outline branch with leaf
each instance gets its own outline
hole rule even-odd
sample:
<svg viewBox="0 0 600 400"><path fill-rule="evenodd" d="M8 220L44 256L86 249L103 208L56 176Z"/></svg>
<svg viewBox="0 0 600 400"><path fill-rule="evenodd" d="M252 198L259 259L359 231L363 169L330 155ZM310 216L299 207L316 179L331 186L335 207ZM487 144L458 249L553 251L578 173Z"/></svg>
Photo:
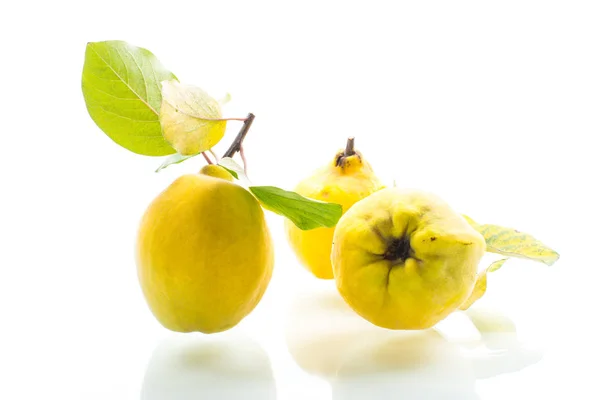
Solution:
<svg viewBox="0 0 600 400"><path fill-rule="evenodd" d="M243 118L223 118L221 104L200 88L180 83L176 76L165 68L151 52L122 41L88 42L82 77L82 90L89 114L100 129L119 145L135 153L150 156L168 156L158 168L157 172L171 165L180 163L201 154L209 164L216 163L225 168L255 196L264 208L288 218L302 230L335 226L342 214L342 205L309 199L296 193L271 186L252 186L246 175L247 163L244 152L243 143L255 117L252 113ZM211 149L224 138L228 121L243 121L242 128L220 160ZM232 158L238 152L243 162L242 168Z"/></svg>

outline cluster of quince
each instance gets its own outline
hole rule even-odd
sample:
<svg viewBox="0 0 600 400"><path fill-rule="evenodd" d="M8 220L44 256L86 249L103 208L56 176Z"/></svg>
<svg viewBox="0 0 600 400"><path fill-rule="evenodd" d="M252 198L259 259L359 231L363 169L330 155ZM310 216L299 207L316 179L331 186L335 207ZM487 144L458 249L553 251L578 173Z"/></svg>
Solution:
<svg viewBox="0 0 600 400"><path fill-rule="evenodd" d="M263 208L285 216L287 237L300 262L318 278L335 280L339 293L357 313L375 325L392 329L424 329L432 326L457 309L466 309L486 292L487 274L500 268L506 259L500 259L478 273L478 263L486 251L510 257L520 257L552 264L559 258L559 254L531 236L513 229L492 225L481 225L455 212L438 196L420 191L384 187L362 155L354 149L354 138L349 138L345 149L338 152L331 163L300 183L294 193L272 186L251 186L245 174L246 166L242 143L254 119L251 113L245 118L223 118L221 107L230 96L217 101L199 87L182 83L149 51L121 40L87 43L82 77L82 91L88 112L100 129L116 143L134 153L149 156L167 156L157 171L200 155L209 163L199 173L181 176L152 202L143 217L138 235L136 256L141 287L152 312L164 326L175 331L219 332L233 327L252 311L261 299L271 278L274 261L273 245L263 212ZM239 134L220 160L212 149L225 135L227 121L244 121ZM232 158L238 151L244 163L244 170ZM207 152L212 153L216 163L212 162Z"/></svg>
<svg viewBox="0 0 600 400"><path fill-rule="evenodd" d="M487 272L500 267L500 262L478 274L478 265L486 250L502 254L519 256L514 240L531 241L531 236L511 237L513 254L494 247L476 223L457 213L437 195L416 190L384 187L360 152L354 150L354 139L350 138L345 149L338 152L330 164L318 170L295 188L296 192L309 198L341 205L344 213L335 227L303 230L286 219L286 235L300 262L318 278L335 280L338 291L351 308L373 324L390 329L423 329L431 327L457 309L466 309L485 292ZM232 328L252 311L261 299L271 278L274 261L272 240L260 204L250 192L234 182L230 171L218 165L208 165L197 174L182 175L152 202L142 220L137 241L137 264L142 289L153 313L166 328L176 331L214 333ZM555 262L559 255L535 242L533 249L548 264ZM530 245L521 255L533 252ZM506 235L506 229L496 236Z"/></svg>

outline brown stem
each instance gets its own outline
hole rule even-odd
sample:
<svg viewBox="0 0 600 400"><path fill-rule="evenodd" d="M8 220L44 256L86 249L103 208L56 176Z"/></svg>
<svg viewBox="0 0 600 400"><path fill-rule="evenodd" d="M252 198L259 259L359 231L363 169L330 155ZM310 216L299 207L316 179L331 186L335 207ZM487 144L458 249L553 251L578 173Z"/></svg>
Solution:
<svg viewBox="0 0 600 400"><path fill-rule="evenodd" d="M347 140L346 148L345 149L344 156L351 156L355 154L354 147L354 142L355 138L353 137L349 137Z"/></svg>
<svg viewBox="0 0 600 400"><path fill-rule="evenodd" d="M221 158L228 157L232 157L236 152L240 151L241 145L250 128L255 117L255 115L250 112L245 120L243 125L238 134L228 149Z"/></svg>

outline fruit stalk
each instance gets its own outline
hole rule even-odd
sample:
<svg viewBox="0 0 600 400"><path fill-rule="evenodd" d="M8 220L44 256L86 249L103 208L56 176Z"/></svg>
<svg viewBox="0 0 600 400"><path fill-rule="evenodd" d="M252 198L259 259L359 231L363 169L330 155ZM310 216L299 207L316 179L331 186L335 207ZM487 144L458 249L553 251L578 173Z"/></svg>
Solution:
<svg viewBox="0 0 600 400"><path fill-rule="evenodd" d="M203 152L200 154L202 154L206 161L209 165L212 165L213 163L206 153L207 152Z"/></svg>
<svg viewBox="0 0 600 400"><path fill-rule="evenodd" d="M349 137L347 140L347 142L344 154L345 157L351 156L355 154L354 147L354 142L355 138L353 137Z"/></svg>

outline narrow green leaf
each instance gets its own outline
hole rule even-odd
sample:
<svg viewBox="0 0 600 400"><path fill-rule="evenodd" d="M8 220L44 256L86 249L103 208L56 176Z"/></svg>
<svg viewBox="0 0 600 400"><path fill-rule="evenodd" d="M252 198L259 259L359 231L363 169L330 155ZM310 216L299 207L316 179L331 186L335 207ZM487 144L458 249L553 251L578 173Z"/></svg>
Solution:
<svg viewBox="0 0 600 400"><path fill-rule="evenodd" d="M487 246L487 251L506 256L528 259L542 262L549 266L555 263L560 257L558 253L530 235L511 228L488 224L479 224L467 216L463 216L485 239Z"/></svg>
<svg viewBox="0 0 600 400"><path fill-rule="evenodd" d="M185 156L178 153L175 153L165 158L163 162L157 169L155 172L158 172L163 169L171 165L180 163L188 159L197 156L195 155Z"/></svg>
<svg viewBox="0 0 600 400"><path fill-rule="evenodd" d="M269 210L290 219L297 227L303 230L308 230L321 227L331 227L335 226L342 215L342 206L338 204L322 202L304 197L294 192L288 191L272 186L251 186L249 189L264 207Z"/></svg>
<svg viewBox="0 0 600 400"><path fill-rule="evenodd" d="M244 180L250 182L246 175L244 169L236 161L229 157L225 157L220 160L218 164L229 171L233 177L239 180Z"/></svg>
<svg viewBox="0 0 600 400"><path fill-rule="evenodd" d="M218 164L227 170L234 178L239 179L239 174L237 173L243 174L243 168L236 163L232 158L228 157L225 157L220 160Z"/></svg>
<svg viewBox="0 0 600 400"><path fill-rule="evenodd" d="M190 85L183 85L176 80L162 81L162 103L159 117L165 139L182 155L191 155L200 153L208 150L217 144L224 137L227 121L222 119L220 104L200 88Z"/></svg>
<svg viewBox="0 0 600 400"><path fill-rule="evenodd" d="M225 157L220 160L218 164L227 170L234 178L238 180L238 184L244 187L248 188L251 184L251 183L244 170L236 161L229 157Z"/></svg>
<svg viewBox="0 0 600 400"><path fill-rule="evenodd" d="M176 80L175 75L165 69L151 52L145 49L133 46L123 41L88 42L86 49L82 77L82 89L88 112L100 129L118 144L135 153L152 156L172 155L175 151L163 138L159 117L162 98L160 82L164 80Z"/></svg>

